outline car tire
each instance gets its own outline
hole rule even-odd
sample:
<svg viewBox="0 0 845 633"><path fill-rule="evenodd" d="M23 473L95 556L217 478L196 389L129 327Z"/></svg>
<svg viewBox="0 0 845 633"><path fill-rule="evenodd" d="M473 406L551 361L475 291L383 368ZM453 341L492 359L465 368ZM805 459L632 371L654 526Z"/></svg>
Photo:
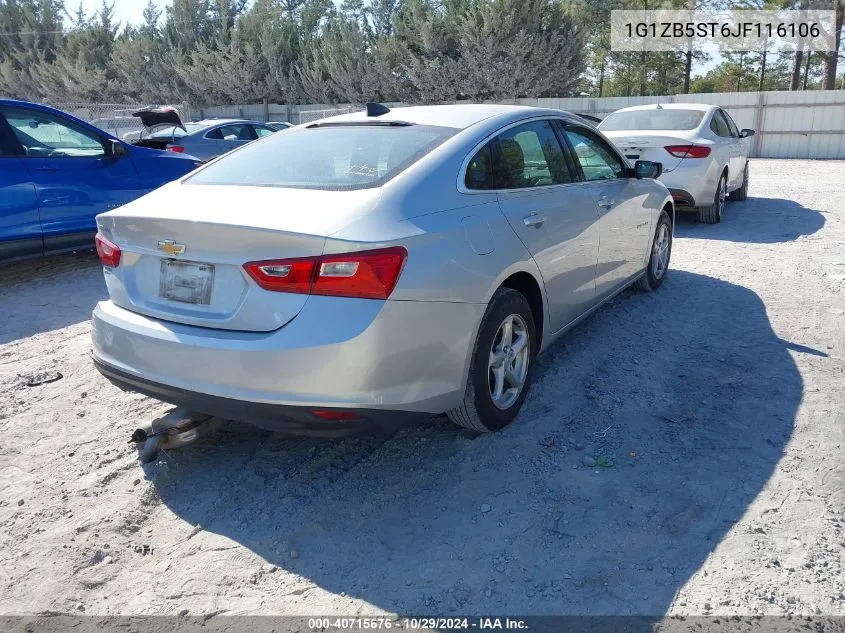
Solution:
<svg viewBox="0 0 845 633"><path fill-rule="evenodd" d="M747 199L749 175L748 162L746 161L743 174L743 183L741 187L729 194L729 199L733 201L744 201Z"/></svg>
<svg viewBox="0 0 845 633"><path fill-rule="evenodd" d="M666 211L662 211L659 217L651 247L650 255L646 271L635 283L636 289L647 292L655 291L661 286L667 275L671 255L672 243L672 226L670 218Z"/></svg>
<svg viewBox="0 0 845 633"><path fill-rule="evenodd" d="M472 354L463 402L457 407L447 412L447 416L457 425L477 432L486 433L497 431L509 424L516 416L521 408L531 384L538 345L533 313L527 300L523 294L510 288L499 288L492 298L482 319ZM525 336L523 346L516 352L514 342ZM507 343L508 321L511 341ZM521 377L521 385L513 392Z"/></svg>
<svg viewBox="0 0 845 633"><path fill-rule="evenodd" d="M698 207L698 220L703 223L712 224L720 223L722 219L722 213L724 206L726 196L725 191L727 184L726 174L722 173L714 197L713 204L706 206Z"/></svg>

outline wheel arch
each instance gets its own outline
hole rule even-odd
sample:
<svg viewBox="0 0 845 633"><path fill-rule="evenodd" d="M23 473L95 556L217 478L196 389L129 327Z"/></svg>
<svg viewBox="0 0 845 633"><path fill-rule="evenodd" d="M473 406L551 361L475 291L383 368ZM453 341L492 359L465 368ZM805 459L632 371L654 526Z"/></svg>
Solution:
<svg viewBox="0 0 845 633"><path fill-rule="evenodd" d="M525 271L518 271L513 273L500 282L497 288L509 288L520 292L527 300L532 311L538 342L537 349L539 350L541 346L545 329L546 310L545 307L545 298L540 284L532 274Z"/></svg>

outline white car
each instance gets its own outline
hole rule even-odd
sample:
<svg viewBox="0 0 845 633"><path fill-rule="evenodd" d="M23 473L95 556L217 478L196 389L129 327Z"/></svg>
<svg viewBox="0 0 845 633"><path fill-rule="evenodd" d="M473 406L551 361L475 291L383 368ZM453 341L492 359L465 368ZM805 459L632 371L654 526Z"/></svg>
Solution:
<svg viewBox="0 0 845 633"><path fill-rule="evenodd" d="M703 104L673 103L629 107L621 109L609 115L598 125L598 129L617 146L628 159L659 162L663 164L661 180L671 192L677 210L696 210L700 221L711 224L721 222L726 197L732 200L746 200L748 187L748 137L753 136L755 130L745 129L739 130L729 115L717 106Z"/></svg>

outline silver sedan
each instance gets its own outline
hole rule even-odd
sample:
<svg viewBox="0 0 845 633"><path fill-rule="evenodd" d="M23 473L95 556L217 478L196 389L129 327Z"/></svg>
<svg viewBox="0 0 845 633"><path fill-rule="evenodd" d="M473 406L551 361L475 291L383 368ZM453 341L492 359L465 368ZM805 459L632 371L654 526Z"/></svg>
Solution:
<svg viewBox="0 0 845 633"><path fill-rule="evenodd" d="M661 164L641 160L632 167L596 129L576 116L556 110L497 105L450 105L393 109L370 103L366 112L343 115L300 126L245 146L121 208L98 216L97 244L110 297L93 310L93 359L101 372L119 386L209 414L291 432L333 435L393 426L444 412L457 424L480 432L499 430L514 419L528 394L538 353L598 307L632 284L645 291L658 289L667 276L673 231L673 198L659 181Z"/></svg>

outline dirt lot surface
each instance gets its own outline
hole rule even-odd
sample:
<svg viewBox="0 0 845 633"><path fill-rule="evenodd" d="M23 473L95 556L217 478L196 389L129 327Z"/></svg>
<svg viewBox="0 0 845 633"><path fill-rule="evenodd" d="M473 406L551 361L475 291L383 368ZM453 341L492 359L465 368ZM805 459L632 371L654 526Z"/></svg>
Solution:
<svg viewBox="0 0 845 633"><path fill-rule="evenodd" d="M127 440L136 426L169 408L145 397L123 393L99 376L88 357L90 309L106 295L101 270L90 253L6 266L0 276L0 613L173 614L342 614L392 612L427 614L845 614L845 185L845 162L754 160L749 201L729 204L722 224L708 227L680 217L669 278L657 294L624 293L540 357L536 383L518 422L496 436L467 437L443 419L387 437L332 440L289 438L230 423L209 440L169 453L144 472ZM58 371L62 379L33 386L39 379Z"/></svg>

